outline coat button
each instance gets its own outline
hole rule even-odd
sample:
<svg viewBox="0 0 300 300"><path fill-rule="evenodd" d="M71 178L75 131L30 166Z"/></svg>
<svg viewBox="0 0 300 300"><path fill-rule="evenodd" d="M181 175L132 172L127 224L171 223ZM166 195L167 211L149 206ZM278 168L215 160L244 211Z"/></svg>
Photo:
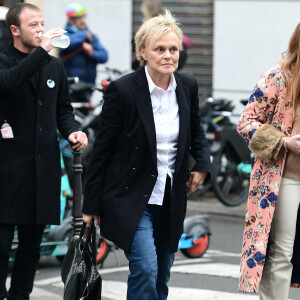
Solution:
<svg viewBox="0 0 300 300"><path fill-rule="evenodd" d="M152 174L150 176L154 178L156 178L156 175Z"/></svg>
<svg viewBox="0 0 300 300"><path fill-rule="evenodd" d="M43 129L42 128L42 127L38 126L38 128L37 128L40 133Z"/></svg>
<svg viewBox="0 0 300 300"><path fill-rule="evenodd" d="M43 103L39 98L38 100L38 105L41 106L43 105Z"/></svg>
<svg viewBox="0 0 300 300"><path fill-rule="evenodd" d="M37 155L38 158L41 156L39 152Z"/></svg>
<svg viewBox="0 0 300 300"><path fill-rule="evenodd" d="M148 194L144 194L143 196L147 198L148 196Z"/></svg>
<svg viewBox="0 0 300 300"><path fill-rule="evenodd" d="M136 151L139 151L140 150L139 146L137 146L135 147Z"/></svg>
<svg viewBox="0 0 300 300"><path fill-rule="evenodd" d="M130 188L128 186L124 188L124 190L126 193L129 192Z"/></svg>
<svg viewBox="0 0 300 300"><path fill-rule="evenodd" d="M131 172L132 170L132 173L136 173L136 168L132 168Z"/></svg>

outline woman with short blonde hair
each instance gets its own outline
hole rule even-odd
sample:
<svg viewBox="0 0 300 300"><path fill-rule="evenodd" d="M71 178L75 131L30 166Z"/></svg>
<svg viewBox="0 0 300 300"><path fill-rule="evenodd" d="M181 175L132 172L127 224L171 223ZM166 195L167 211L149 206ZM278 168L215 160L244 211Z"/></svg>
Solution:
<svg viewBox="0 0 300 300"><path fill-rule="evenodd" d="M196 80L187 76L177 73L182 34L177 22L168 11L164 16L160 15L145 22L136 36L138 57L142 66L135 72L124 76L109 85L105 94L98 132L86 177L87 178L83 208L83 219L88 225L93 217L97 225L100 221L101 235L123 249L129 262L130 274L128 278L127 300L166 300L168 295L168 282L170 278L170 271L182 232L186 208L186 194L195 191L197 187L210 177L211 169L208 143L202 129L199 111L198 86ZM187 171L190 154L195 158L196 163L191 172Z"/></svg>

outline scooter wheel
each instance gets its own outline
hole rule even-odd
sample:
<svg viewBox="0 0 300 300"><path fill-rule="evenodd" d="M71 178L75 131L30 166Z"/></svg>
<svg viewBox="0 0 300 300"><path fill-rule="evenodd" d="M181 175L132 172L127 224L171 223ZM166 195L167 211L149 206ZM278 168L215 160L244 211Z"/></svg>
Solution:
<svg viewBox="0 0 300 300"><path fill-rule="evenodd" d="M209 240L209 235L205 235L205 236L194 241L198 245L196 245L190 248L184 249L180 249L181 251L186 257L191 258L199 258L203 256L207 250L208 249L210 238Z"/></svg>
<svg viewBox="0 0 300 300"><path fill-rule="evenodd" d="M106 258L110 250L110 246L105 239L100 237L99 241L97 245L97 254L96 258L97 264L102 264Z"/></svg>

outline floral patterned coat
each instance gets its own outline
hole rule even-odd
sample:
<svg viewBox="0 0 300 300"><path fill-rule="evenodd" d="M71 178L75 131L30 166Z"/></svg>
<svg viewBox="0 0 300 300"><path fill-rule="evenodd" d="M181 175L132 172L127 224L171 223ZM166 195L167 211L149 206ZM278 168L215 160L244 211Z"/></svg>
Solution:
<svg viewBox="0 0 300 300"><path fill-rule="evenodd" d="M290 101L285 101L286 91L286 79L279 65L263 73L256 85L247 105L238 123L237 130L242 137L249 143L249 147L253 153L253 158L247 209L245 220L245 228L243 238L241 265L240 269L241 273L239 285L239 289L244 292L250 292L257 293L263 270L267 248L269 234L278 194L286 157L286 153L282 150L278 155L276 160L272 159L273 151L280 141L281 137L290 136L292 128L292 105Z"/></svg>

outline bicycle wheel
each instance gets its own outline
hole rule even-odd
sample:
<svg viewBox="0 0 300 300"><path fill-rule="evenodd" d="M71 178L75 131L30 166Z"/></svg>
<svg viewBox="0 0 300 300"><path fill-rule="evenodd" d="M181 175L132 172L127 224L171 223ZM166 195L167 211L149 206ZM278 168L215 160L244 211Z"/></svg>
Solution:
<svg viewBox="0 0 300 300"><path fill-rule="evenodd" d="M224 204L228 206L237 206L246 201L248 197L249 185L250 178L249 174L243 173L238 170L238 163L234 150L228 147L224 147L220 152L216 154L213 160L212 165L214 177L214 182L213 187L216 195L219 200Z"/></svg>

